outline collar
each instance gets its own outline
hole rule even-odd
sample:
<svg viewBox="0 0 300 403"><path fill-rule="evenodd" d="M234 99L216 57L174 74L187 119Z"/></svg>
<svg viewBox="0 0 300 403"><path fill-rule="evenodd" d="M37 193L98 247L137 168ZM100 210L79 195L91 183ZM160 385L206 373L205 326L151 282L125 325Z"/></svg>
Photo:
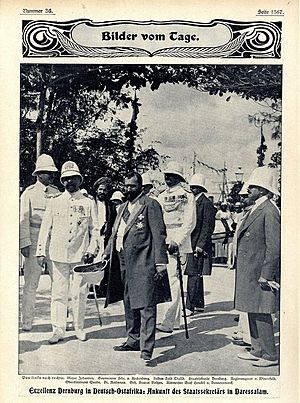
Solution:
<svg viewBox="0 0 300 403"><path fill-rule="evenodd" d="M70 199L73 198L77 199L80 197L78 196L83 196L81 192L79 191L81 190L79 190L74 193L69 193L66 189L64 192L64 196L66 199Z"/></svg>
<svg viewBox="0 0 300 403"><path fill-rule="evenodd" d="M203 194L205 197L205 194L206 193L202 192L196 196L195 198L196 202Z"/></svg>
<svg viewBox="0 0 300 403"><path fill-rule="evenodd" d="M250 214L252 214L261 204L267 200L268 200L268 198L265 194L264 196L262 196L256 200L250 211Z"/></svg>
<svg viewBox="0 0 300 403"><path fill-rule="evenodd" d="M269 199L268 198L265 194L264 196L262 196L255 201L254 206L256 208L260 205L265 201Z"/></svg>
<svg viewBox="0 0 300 403"><path fill-rule="evenodd" d="M39 181L37 181L35 185L35 186L45 192L47 188L48 187L44 185Z"/></svg>
<svg viewBox="0 0 300 403"><path fill-rule="evenodd" d="M181 182L176 185L172 187L167 187L166 191L169 193L171 193L175 191L177 191L177 190L182 188Z"/></svg>

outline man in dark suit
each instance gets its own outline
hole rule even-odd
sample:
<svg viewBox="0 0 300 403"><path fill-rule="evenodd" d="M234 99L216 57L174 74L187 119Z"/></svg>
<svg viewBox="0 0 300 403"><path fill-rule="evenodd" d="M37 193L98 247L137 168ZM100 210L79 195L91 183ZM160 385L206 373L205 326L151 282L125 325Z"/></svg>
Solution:
<svg viewBox="0 0 300 403"><path fill-rule="evenodd" d="M109 243L105 249L104 257L110 257L110 267L106 305L123 299L124 303L127 336L127 340L119 346L114 347L114 351L141 351L141 357L147 364L152 357L155 341L156 311L156 305L170 299L170 291L166 266L168 261L166 249L166 232L161 207L157 201L144 195L142 191L142 177L137 173L130 173L125 179L125 193L128 201L120 206ZM162 282L166 283L166 294L160 292Z"/></svg>
<svg viewBox="0 0 300 403"><path fill-rule="evenodd" d="M99 227L100 231L99 236L99 251L98 255L102 255L110 237L112 232L112 228L117 214L116 209L116 205L110 199L113 193L113 184L111 179L107 177L101 177L94 183L93 188L94 197L97 205L97 212L99 223ZM108 279L108 270L109 269L105 268L104 278L102 280L100 284L95 286L96 291L96 295L98 298L107 296L106 295ZM93 287L90 288L90 293L88 296L89 299L94 299Z"/></svg>
<svg viewBox="0 0 300 403"><path fill-rule="evenodd" d="M194 174L190 181L190 187L195 197L196 203L196 225L191 235L191 240L193 252L187 255L187 263L185 273L188 277L187 286L187 297L186 302L187 312L187 316L192 316L195 311L204 311L204 294L203 275L210 275L212 268L212 242L211 238L214 230L216 210L211 200L206 197L207 190L204 176L200 174Z"/></svg>
<svg viewBox="0 0 300 403"><path fill-rule="evenodd" d="M254 170L248 181L248 196L254 203L239 227L237 235L237 264L236 277L235 306L237 310L248 313L251 342L251 350L241 352L238 357L245 360L250 360L254 366L265 367L278 364L278 359L274 337L273 324L271 314L279 311L279 286L280 264L280 216L278 208L271 200L273 194L278 194L277 170L266 167L261 167Z"/></svg>

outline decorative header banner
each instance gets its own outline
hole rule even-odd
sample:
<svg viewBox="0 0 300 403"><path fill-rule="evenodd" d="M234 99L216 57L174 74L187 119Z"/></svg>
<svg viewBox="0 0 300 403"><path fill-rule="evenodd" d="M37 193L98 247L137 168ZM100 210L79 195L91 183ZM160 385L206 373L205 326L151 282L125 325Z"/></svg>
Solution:
<svg viewBox="0 0 300 403"><path fill-rule="evenodd" d="M80 19L75 21L61 22L24 20L22 29L23 37L23 57L30 57L150 57L155 56L185 58L281 58L281 22L239 22L224 20L214 20L209 23L202 23L183 21L167 21L163 22L155 21L115 21L95 23L87 19Z"/></svg>

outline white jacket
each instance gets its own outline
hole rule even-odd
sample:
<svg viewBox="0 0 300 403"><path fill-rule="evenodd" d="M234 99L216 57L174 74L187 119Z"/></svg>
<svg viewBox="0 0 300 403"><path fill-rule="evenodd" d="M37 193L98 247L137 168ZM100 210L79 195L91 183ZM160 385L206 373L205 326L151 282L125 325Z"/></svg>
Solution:
<svg viewBox="0 0 300 403"><path fill-rule="evenodd" d="M47 206L40 230L36 252L36 256L46 256L46 246L48 238L50 238L49 253L50 259L57 262L68 263L81 262L83 255L87 252L97 255L99 230L95 202L78 191L73 194L66 191L59 196L50 200Z"/></svg>
<svg viewBox="0 0 300 403"><path fill-rule="evenodd" d="M166 241L167 245L171 241L175 242L179 247L180 253L192 253L191 238L191 234L196 224L196 207L194 194L183 188L181 184L177 185L167 189L158 196L158 201L161 205L163 210L163 216L167 231L167 237Z"/></svg>

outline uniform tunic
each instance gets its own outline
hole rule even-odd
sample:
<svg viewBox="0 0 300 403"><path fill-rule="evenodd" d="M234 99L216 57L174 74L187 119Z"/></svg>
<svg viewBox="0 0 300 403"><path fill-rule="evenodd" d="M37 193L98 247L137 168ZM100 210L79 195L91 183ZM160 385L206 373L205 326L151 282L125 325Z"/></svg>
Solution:
<svg viewBox="0 0 300 403"><path fill-rule="evenodd" d="M36 248L41 224L47 204L50 198L60 193L58 189L53 185L45 186L39 181L28 187L22 194L20 200L20 249L27 247L29 247L29 257L24 259L24 283L22 303L22 315L23 323L27 323L30 327L33 321L36 296L36 291L38 286L42 268L38 265L36 257L34 256ZM50 261L46 262L51 274Z"/></svg>
<svg viewBox="0 0 300 403"><path fill-rule="evenodd" d="M51 321L54 330L59 329L62 334L65 332L70 275L74 266L81 263L84 254L87 253L97 254L99 230L95 202L78 191L72 194L66 191L62 195L54 199L48 204L41 227L36 255L41 256L45 255L47 241L49 240L49 254L50 258L53 262L53 277L51 311ZM74 325L75 330L82 330L84 325L84 319L87 289L87 284L82 281L80 274L74 274L71 284L71 289Z"/></svg>
<svg viewBox="0 0 300 403"><path fill-rule="evenodd" d="M45 256L47 240L50 236L49 255L51 260L63 263L70 263L81 262L83 255L87 252L91 253L95 255L98 247L98 240L99 232L95 202L89 198L85 196L79 191L73 194L65 191L62 195L50 201L45 214L41 227L37 251L37 256Z"/></svg>
<svg viewBox="0 0 300 403"><path fill-rule="evenodd" d="M181 184L175 186L167 189L158 196L158 200L162 207L163 211L163 216L167 231L167 236L166 243L168 244L172 241L178 245L181 258L184 262L186 254L192 252L191 235L196 223L196 211L194 195L189 191L183 188ZM172 332L174 327L179 327L181 314L180 307L180 284L177 275L177 260L175 255L169 255L168 272L170 283L172 298L172 302L166 303L164 307L166 310L164 318L161 325Z"/></svg>

